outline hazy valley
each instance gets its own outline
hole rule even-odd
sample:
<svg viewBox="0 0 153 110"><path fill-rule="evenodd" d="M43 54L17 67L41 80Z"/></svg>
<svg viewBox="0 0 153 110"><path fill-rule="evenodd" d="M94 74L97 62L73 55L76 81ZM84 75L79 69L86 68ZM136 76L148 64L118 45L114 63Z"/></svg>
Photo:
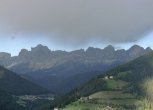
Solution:
<svg viewBox="0 0 153 110"><path fill-rule="evenodd" d="M109 45L103 49L90 47L86 50L80 49L82 50L77 50L69 52L59 50L57 51L51 51L47 46L39 45L38 46L33 48L29 51L25 49L22 49L18 56L13 57L8 53L0 53L0 64L6 68L17 73L19 75L37 84L58 94L63 94L70 91L91 79L95 77L101 73L106 71L119 65L123 64L152 51L149 47L145 49L137 45L132 46L130 49L126 50L122 49L116 50L113 46Z"/></svg>

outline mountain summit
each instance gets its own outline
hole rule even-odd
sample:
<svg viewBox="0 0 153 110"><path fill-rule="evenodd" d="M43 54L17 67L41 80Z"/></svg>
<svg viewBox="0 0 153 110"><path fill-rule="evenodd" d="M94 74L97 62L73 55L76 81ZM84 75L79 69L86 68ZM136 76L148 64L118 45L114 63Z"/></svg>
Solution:
<svg viewBox="0 0 153 110"><path fill-rule="evenodd" d="M150 48L145 49L137 45L132 46L129 50L125 50L123 49L119 50L115 50L113 46L110 45L104 48L104 49L89 47L86 51L82 49L69 52L58 50L60 51L51 51L47 46L39 45L35 47L33 47L30 51L23 49L22 49L19 55L19 56L12 57L8 54L6 59L4 61L4 57L0 57L0 64L13 71L25 78L48 89L50 89L54 92L58 93L62 91L63 93L67 92L94 77L100 74L101 71L106 71L119 65L123 64L132 60L140 56L148 53L152 51ZM0 56L4 56L1 53Z"/></svg>
<svg viewBox="0 0 153 110"><path fill-rule="evenodd" d="M104 51L115 51L114 47L112 45L108 45L108 46L104 48Z"/></svg>

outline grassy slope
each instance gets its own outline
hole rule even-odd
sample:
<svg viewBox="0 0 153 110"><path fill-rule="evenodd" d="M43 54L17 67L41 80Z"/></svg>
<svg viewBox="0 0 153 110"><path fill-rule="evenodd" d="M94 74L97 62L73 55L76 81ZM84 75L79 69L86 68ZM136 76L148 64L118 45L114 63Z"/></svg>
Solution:
<svg viewBox="0 0 153 110"><path fill-rule="evenodd" d="M128 83L120 80L105 80L106 81L106 86L105 90L101 90L97 92L93 93L85 98L84 100L80 99L73 103L69 104L61 110L79 110L99 110L103 109L107 106L109 105L113 108L118 110L119 108L124 109L122 108L127 108L131 109L136 107L136 106L140 104L140 101L136 99L136 96L130 93L128 93L124 92L124 88L127 87ZM92 99L85 99L89 97ZM104 79L102 79L100 80L104 80Z"/></svg>
<svg viewBox="0 0 153 110"><path fill-rule="evenodd" d="M134 60L124 65L120 66L117 68L111 70L105 73L107 74L104 75L113 75L116 79L120 79L125 81L134 83L138 83L144 80L144 78L151 77L153 76L153 53L151 53L146 55L145 55ZM99 76L102 77L104 76Z"/></svg>
<svg viewBox="0 0 153 110"><path fill-rule="evenodd" d="M42 108L41 107L41 106L50 103L50 101L48 100L38 100L32 101L20 100L18 96L23 95L29 95L29 94L33 95L46 94L51 93L51 92L37 85L30 82L11 71L8 70L0 66L0 110L31 110L37 106L37 110L39 110L38 108ZM48 105L47 107L49 107Z"/></svg>
<svg viewBox="0 0 153 110"><path fill-rule="evenodd" d="M0 90L0 110L25 110L24 107L21 106L17 103L16 102L18 99L14 97L10 94L5 91Z"/></svg>
<svg viewBox="0 0 153 110"><path fill-rule="evenodd" d="M63 103L63 105L68 104L68 103L76 100L70 100L79 98L83 96L89 96L89 95L93 96L99 94L101 95L97 96L105 102L103 98L102 97L104 93L104 91L108 91L108 95L105 94L105 98L109 99L109 101L107 101L111 103L111 105L120 105L120 103L123 103L122 105L124 105L124 101L126 104L130 104L132 101L132 104L136 105L138 101L137 98L139 96L143 95L143 92L141 88L141 84L143 83L144 79L146 79L153 76L153 53L152 53L145 55L134 60L124 65L118 67L107 72L103 75L99 76L99 77L92 80L87 83L80 88L77 89L66 96L65 99L69 99L65 101L67 101L67 103ZM95 98L93 99L96 99L92 102L79 103L77 107L75 103L72 103L65 108L64 110L69 110L69 108L74 107L74 108L80 107L85 105L87 104L92 105L95 103L99 103L99 99ZM114 80L105 80L104 77L107 76L114 76ZM78 109L83 110L84 108L83 106L81 109L79 108ZM72 98L66 98L67 96L71 97ZM119 93L123 93L121 95L117 94ZM90 108L86 110L90 110L91 107L88 107ZM98 107L100 105L94 105ZM74 95L75 97L74 99L73 97ZM115 92L117 91L118 93ZM123 98L120 97L125 97Z"/></svg>

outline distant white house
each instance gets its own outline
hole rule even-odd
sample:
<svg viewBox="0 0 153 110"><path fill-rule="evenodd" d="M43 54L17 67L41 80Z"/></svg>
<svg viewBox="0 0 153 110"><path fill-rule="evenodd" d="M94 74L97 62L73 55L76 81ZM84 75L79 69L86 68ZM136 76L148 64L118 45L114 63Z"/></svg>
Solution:
<svg viewBox="0 0 153 110"><path fill-rule="evenodd" d="M88 99L88 97L81 97L80 100L83 101L87 101Z"/></svg>
<svg viewBox="0 0 153 110"><path fill-rule="evenodd" d="M112 110L112 107L108 106L104 109L108 110Z"/></svg>
<svg viewBox="0 0 153 110"><path fill-rule="evenodd" d="M105 79L109 79L109 77L107 76L105 76Z"/></svg>
<svg viewBox="0 0 153 110"><path fill-rule="evenodd" d="M94 99L90 96L87 98L90 100Z"/></svg>
<svg viewBox="0 0 153 110"><path fill-rule="evenodd" d="M58 108L54 108L54 110L60 110Z"/></svg>
<svg viewBox="0 0 153 110"><path fill-rule="evenodd" d="M81 96L80 101L88 101L94 99L90 96L86 97L82 97Z"/></svg>
<svg viewBox="0 0 153 110"><path fill-rule="evenodd" d="M114 79L114 77L112 76L106 76L103 78L107 80L110 79Z"/></svg>
<svg viewBox="0 0 153 110"><path fill-rule="evenodd" d="M115 77L111 76L110 75L109 79L113 79Z"/></svg>

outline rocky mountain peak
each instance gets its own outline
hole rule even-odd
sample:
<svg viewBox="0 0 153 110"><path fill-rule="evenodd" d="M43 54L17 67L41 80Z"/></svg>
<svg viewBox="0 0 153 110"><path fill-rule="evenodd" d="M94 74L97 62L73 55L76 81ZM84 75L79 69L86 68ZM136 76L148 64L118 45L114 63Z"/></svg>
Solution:
<svg viewBox="0 0 153 110"><path fill-rule="evenodd" d="M148 46L145 50L148 52L151 52L153 50L149 47Z"/></svg>
<svg viewBox="0 0 153 110"><path fill-rule="evenodd" d="M95 49L94 47L87 47L89 48L85 51L91 51Z"/></svg>
<svg viewBox="0 0 153 110"><path fill-rule="evenodd" d="M3 52L0 52L0 58L4 58L5 57L6 58L10 58L11 56L11 54Z"/></svg>
<svg viewBox="0 0 153 110"><path fill-rule="evenodd" d="M50 56L51 52L51 50L46 46L44 46L40 44L39 45L35 46L37 47L31 48L31 52L30 52L32 56L36 56L41 57L39 56L43 57L44 56L45 57Z"/></svg>
<svg viewBox="0 0 153 110"><path fill-rule="evenodd" d="M128 55L132 57L132 58L136 58L138 55L140 56L145 54L146 53L144 48L139 46L140 45L133 45L131 48L126 51Z"/></svg>
<svg viewBox="0 0 153 110"><path fill-rule="evenodd" d="M24 49L22 49L19 54L19 56L24 56L28 54L30 52L28 50Z"/></svg>
<svg viewBox="0 0 153 110"><path fill-rule="evenodd" d="M131 51L136 51L134 52L139 51L144 51L144 48L138 45L134 45L128 50Z"/></svg>
<svg viewBox="0 0 153 110"><path fill-rule="evenodd" d="M31 51L34 52L38 52L42 51L45 52L43 51L47 52L51 52L51 50L46 46L44 46L40 44L35 47L31 48Z"/></svg>
<svg viewBox="0 0 153 110"><path fill-rule="evenodd" d="M111 45L109 45L102 50L106 51L115 51L114 47Z"/></svg>

